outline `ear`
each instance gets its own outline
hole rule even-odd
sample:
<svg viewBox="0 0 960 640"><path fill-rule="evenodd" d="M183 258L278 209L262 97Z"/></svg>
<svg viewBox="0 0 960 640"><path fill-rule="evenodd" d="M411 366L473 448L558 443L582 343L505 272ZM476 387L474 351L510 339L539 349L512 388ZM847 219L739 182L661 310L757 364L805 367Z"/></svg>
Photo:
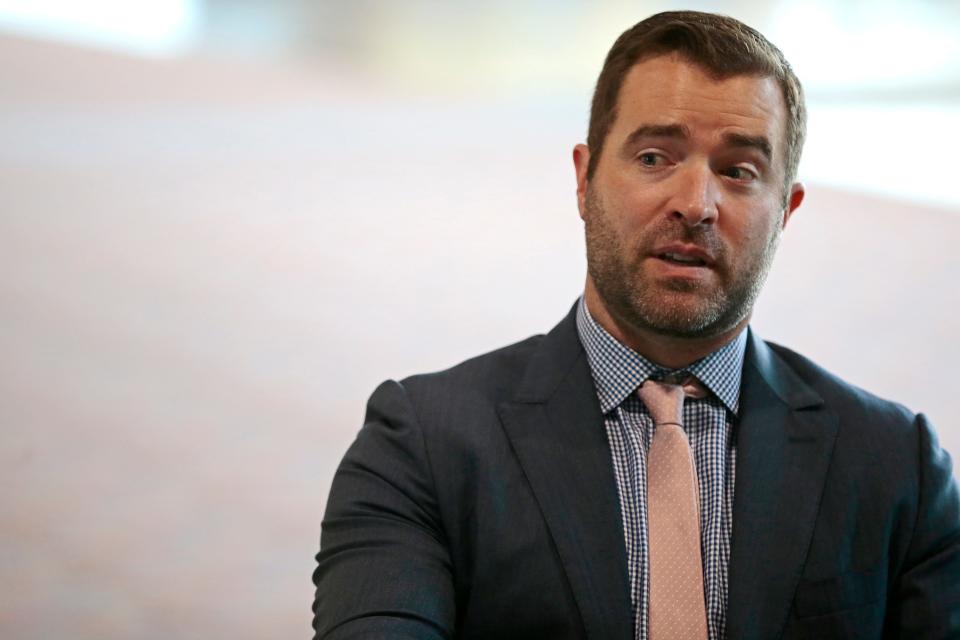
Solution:
<svg viewBox="0 0 960 640"><path fill-rule="evenodd" d="M584 144L577 144L573 150L573 158L576 175L576 189L579 213L582 219L585 213L585 202L587 187L588 186L587 175L590 157L590 149Z"/></svg>
<svg viewBox="0 0 960 640"><path fill-rule="evenodd" d="M791 185L787 206L784 212L783 225L785 227L795 210L799 207L803 200L805 195L805 188L803 184L799 182L796 182Z"/></svg>

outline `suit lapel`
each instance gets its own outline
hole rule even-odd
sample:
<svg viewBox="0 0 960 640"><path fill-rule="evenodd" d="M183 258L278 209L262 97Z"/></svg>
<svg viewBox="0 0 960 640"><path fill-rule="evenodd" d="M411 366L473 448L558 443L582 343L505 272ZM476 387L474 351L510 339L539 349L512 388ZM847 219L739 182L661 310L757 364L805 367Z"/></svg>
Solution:
<svg viewBox="0 0 960 640"><path fill-rule="evenodd" d="M500 405L499 410L504 428L535 495L567 575L588 638L629 640L633 634L626 557L619 503L603 419L587 362L576 332L574 317L572 313L547 336L530 364L516 400Z"/></svg>
<svg viewBox="0 0 960 640"><path fill-rule="evenodd" d="M745 362L740 414L742 418L735 430L737 450L732 542L729 576L727 635L732 638L777 638L782 634L810 543L837 432L837 415L825 407L819 395L805 383L768 347L751 333Z"/></svg>

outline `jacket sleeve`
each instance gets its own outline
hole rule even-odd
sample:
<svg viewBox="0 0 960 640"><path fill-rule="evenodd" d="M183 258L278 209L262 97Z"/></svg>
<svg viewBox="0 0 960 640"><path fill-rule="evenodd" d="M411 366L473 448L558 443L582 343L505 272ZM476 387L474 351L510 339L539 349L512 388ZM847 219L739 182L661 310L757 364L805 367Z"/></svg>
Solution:
<svg viewBox="0 0 960 640"><path fill-rule="evenodd" d="M936 436L922 413L916 420L919 450L919 464L917 518L904 561L904 568L894 588L891 600L891 616L896 622L895 637L934 640L960 638L960 499L957 486L952 474L950 456L939 446Z"/></svg>
<svg viewBox="0 0 960 640"><path fill-rule="evenodd" d="M313 608L315 639L337 640L359 638L439 639L452 637L455 620L454 593L448 549L440 522L434 482L424 436L408 396L401 383L390 381L380 385L369 399L364 426L345 456L334 477L322 527L320 550L314 575L316 594Z"/></svg>

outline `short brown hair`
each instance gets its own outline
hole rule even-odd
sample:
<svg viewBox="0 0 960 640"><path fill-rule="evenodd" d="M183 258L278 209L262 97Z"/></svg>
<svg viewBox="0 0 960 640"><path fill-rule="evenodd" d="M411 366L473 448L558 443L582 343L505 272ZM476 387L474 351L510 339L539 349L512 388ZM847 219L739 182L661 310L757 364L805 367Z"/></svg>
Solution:
<svg viewBox="0 0 960 640"><path fill-rule="evenodd" d="M608 133L617 116L617 101L625 76L634 65L650 57L675 53L720 79L741 75L773 77L781 87L787 111L786 131L785 198L796 175L806 131L806 111L801 84L781 51L756 30L731 17L694 11L674 11L660 13L647 18L621 34L609 51L597 82L592 102L587 143L590 150L587 178L593 177Z"/></svg>

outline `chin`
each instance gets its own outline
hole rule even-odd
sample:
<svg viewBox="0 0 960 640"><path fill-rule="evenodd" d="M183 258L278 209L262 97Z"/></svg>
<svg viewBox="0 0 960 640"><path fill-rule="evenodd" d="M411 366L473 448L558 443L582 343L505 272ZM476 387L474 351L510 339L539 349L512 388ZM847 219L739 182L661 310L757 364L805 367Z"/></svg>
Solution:
<svg viewBox="0 0 960 640"><path fill-rule="evenodd" d="M660 335L678 338L694 339L714 337L735 328L742 318L735 314L725 305L712 301L705 300L700 296L663 294L652 300L648 299L637 305L633 305L632 313L638 325Z"/></svg>

